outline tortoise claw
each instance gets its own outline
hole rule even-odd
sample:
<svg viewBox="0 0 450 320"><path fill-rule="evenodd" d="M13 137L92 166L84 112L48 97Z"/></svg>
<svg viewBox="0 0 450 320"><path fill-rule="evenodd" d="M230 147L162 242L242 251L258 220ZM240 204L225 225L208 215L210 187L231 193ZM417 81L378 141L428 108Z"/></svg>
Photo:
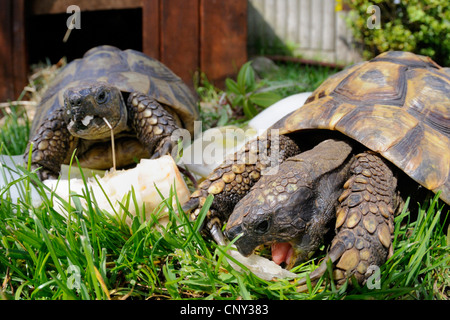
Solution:
<svg viewBox="0 0 450 320"><path fill-rule="evenodd" d="M212 237L217 244L224 246L226 245L225 237L219 225L217 224L213 224L209 231Z"/></svg>
<svg viewBox="0 0 450 320"><path fill-rule="evenodd" d="M330 250L330 251L326 256L319 266L319 267L309 274L309 279L313 282L317 281L318 279L324 275L327 269L327 265L331 262L333 264L341 257L345 250L345 247L341 246L333 246ZM300 279L297 283L299 286L303 286L306 285L307 279L306 277ZM299 287L299 291L304 291L305 288Z"/></svg>
<svg viewBox="0 0 450 320"><path fill-rule="evenodd" d="M36 173L40 181L42 181L50 179L58 179L59 175L59 173L56 173L42 166L36 165L38 164L33 164L30 169Z"/></svg>
<svg viewBox="0 0 450 320"><path fill-rule="evenodd" d="M151 158L152 159L156 159L161 157L162 156L166 155L170 155L172 150L173 145L174 145L172 141L170 137L171 136L163 138L163 139L155 151Z"/></svg>
<svg viewBox="0 0 450 320"><path fill-rule="evenodd" d="M203 221L203 225L199 229L209 233L215 242L220 245L226 245L225 237L222 231L220 222L218 218L213 218L207 222ZM189 217L191 221L197 220L200 210L200 198L192 198L182 206L183 211L189 214ZM213 214L209 210L207 216L211 217Z"/></svg>
<svg viewBox="0 0 450 320"><path fill-rule="evenodd" d="M189 214L190 220L194 221L198 218L197 217L196 211L192 212L194 210L198 208L199 208L200 203L199 198L192 198L184 204L182 205L182 209L184 212Z"/></svg>

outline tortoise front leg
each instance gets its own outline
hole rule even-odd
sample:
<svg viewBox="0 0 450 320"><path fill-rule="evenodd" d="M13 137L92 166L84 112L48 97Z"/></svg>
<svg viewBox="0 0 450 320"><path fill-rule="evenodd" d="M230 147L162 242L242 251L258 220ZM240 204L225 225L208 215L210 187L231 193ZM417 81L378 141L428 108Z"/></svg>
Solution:
<svg viewBox="0 0 450 320"><path fill-rule="evenodd" d="M339 204L337 209L336 228L337 233L332 242L330 250L325 260L318 269L311 273L310 279L318 279L326 271L326 262L329 258L335 264L334 277L339 283L354 275L359 283L363 283L372 275L376 268L382 265L392 255L393 251L391 239L394 231L394 213L398 206L397 202L396 191L397 180L394 176L392 171L381 157L371 152L366 152L356 156L356 160L351 166L351 178L344 184L344 191L339 198Z"/></svg>
<svg viewBox="0 0 450 320"><path fill-rule="evenodd" d="M143 94L135 92L130 94L127 103L129 114L129 121L131 128L135 131L140 142L145 146L152 156L152 158L158 158L171 152L175 142L171 140L171 135L175 130L179 128L171 114L153 98Z"/></svg>
<svg viewBox="0 0 450 320"><path fill-rule="evenodd" d="M29 148L33 145L31 152L31 169L36 169L41 167L37 174L41 181L42 180L58 177L62 165L72 154L72 152L76 143L75 139L69 132L63 117L63 109L59 109L50 116L49 118L42 122L41 126L37 130L33 137L31 137L24 155L25 164L28 162Z"/></svg>
<svg viewBox="0 0 450 320"><path fill-rule="evenodd" d="M299 147L293 140L286 136L282 135L271 135L270 132L265 136L261 136L254 140L248 142L243 148L232 155L227 157L223 164L218 167L201 183L196 191L191 195L191 199L183 206L184 211L192 211L191 220L196 220L208 195L214 195L214 199L207 214L206 221L206 232L211 232L215 240L219 242L221 235L216 233L216 230L220 230L223 222L227 221L237 203L248 193L250 189L259 179L264 172L272 167L276 169L277 164L294 155L300 153Z"/></svg>

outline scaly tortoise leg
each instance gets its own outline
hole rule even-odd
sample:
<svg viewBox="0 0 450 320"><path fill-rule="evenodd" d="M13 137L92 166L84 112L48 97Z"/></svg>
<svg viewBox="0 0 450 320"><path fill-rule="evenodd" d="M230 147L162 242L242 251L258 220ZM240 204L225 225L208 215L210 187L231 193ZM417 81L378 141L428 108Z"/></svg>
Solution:
<svg viewBox="0 0 450 320"><path fill-rule="evenodd" d="M356 159L351 168L351 177L344 185L344 191L339 198L339 204L337 209L336 228L337 233L332 242L329 253L318 269L310 274L311 281L317 279L326 272L326 262L330 259L335 265L334 278L339 284L354 275L359 283L364 284L367 279L373 272L375 267L381 266L393 253L391 238L394 230L393 217L397 204L396 189L397 181L388 165L380 156L369 151L357 155Z"/></svg>
<svg viewBox="0 0 450 320"><path fill-rule="evenodd" d="M31 137L24 155L25 166L28 161L29 148L33 145L31 152L31 169L33 170L42 167L37 172L38 177L42 180L58 177L61 168L61 164L68 161L72 155L76 142L76 138L69 133L63 117L63 108L53 112L49 118L42 122L41 126L37 130L35 135Z"/></svg>
<svg viewBox="0 0 450 320"><path fill-rule="evenodd" d="M127 103L129 114L129 122L131 126L136 133L139 140L147 149L152 156L152 159L171 153L172 149L175 145L175 142L171 140L171 136L174 131L179 128L171 114L154 99L146 95L136 92L130 94Z"/></svg>
<svg viewBox="0 0 450 320"><path fill-rule="evenodd" d="M259 179L264 170L274 167L286 159L300 152L298 145L291 139L287 136L274 134L273 137L269 131L266 136L262 136L248 142L243 148L232 155L227 157L223 164L217 168L199 185L197 190L191 195L191 199L183 206L184 212L192 212L191 216L191 220L196 220L203 206L208 195L214 195L214 199L207 214L205 227L203 231L209 232L218 243L223 241L221 232L216 232L222 228L222 223L226 221L231 214L236 204L248 193L250 189Z"/></svg>

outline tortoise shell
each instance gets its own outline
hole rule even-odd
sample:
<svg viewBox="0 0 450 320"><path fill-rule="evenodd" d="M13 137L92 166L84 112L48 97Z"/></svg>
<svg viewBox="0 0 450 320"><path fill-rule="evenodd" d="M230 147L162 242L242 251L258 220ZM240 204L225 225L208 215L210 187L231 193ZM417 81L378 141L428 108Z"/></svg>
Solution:
<svg viewBox="0 0 450 320"><path fill-rule="evenodd" d="M179 125L187 129L192 133L194 120L200 117L196 102L191 92L181 79L162 63L139 52L131 49L123 51L113 46L100 46L91 49L80 59L76 59L65 66L52 82L43 97L37 109L31 130L31 137L45 118L64 104L63 93L69 87L88 81L103 81L113 85L123 92L139 92L150 96L171 109L169 111L179 123Z"/></svg>
<svg viewBox="0 0 450 320"><path fill-rule="evenodd" d="M321 129L336 130L357 141L371 150L380 154L424 187L435 192L441 191L440 198L450 205L450 69L440 67L428 57L417 55L407 52L386 52L369 61L353 65L329 78L313 92L302 107L282 119L274 125L272 129L279 129L281 134L285 134L308 129Z"/></svg>

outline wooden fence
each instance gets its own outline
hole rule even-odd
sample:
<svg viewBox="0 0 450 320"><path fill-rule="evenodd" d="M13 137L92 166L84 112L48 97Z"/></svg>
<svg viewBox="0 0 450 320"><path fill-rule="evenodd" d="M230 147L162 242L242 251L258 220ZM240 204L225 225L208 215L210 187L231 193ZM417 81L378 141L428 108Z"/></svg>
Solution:
<svg viewBox="0 0 450 320"><path fill-rule="evenodd" d="M335 0L249 0L248 9L248 45L250 53L256 53L262 49L267 50L279 46L285 46L296 54L300 54L305 58L344 64L360 60L358 53L352 47L352 34L346 25L345 18L348 13L339 6L339 2Z"/></svg>

